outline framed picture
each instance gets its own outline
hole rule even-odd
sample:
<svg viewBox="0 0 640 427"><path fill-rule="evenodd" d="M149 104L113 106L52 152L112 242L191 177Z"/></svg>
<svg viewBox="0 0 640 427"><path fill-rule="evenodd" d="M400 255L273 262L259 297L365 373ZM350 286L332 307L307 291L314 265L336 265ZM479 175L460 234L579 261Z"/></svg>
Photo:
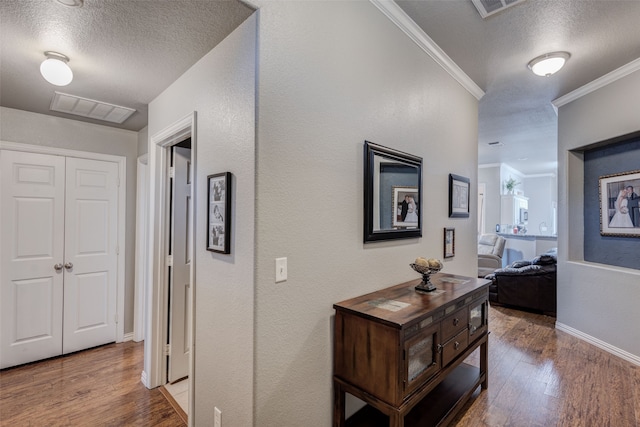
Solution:
<svg viewBox="0 0 640 427"><path fill-rule="evenodd" d="M449 217L451 218L455 217L464 218L469 218L470 194L470 179L454 174L449 174Z"/></svg>
<svg viewBox="0 0 640 427"><path fill-rule="evenodd" d="M409 187L393 186L392 205L392 226L397 229L406 228L417 228L419 223L419 192L418 187Z"/></svg>
<svg viewBox="0 0 640 427"><path fill-rule="evenodd" d="M600 234L604 236L635 237L640 237L640 210L639 206L640 194L640 170L632 171L603 176L599 177L600 215Z"/></svg>
<svg viewBox="0 0 640 427"><path fill-rule="evenodd" d="M444 258L451 258L455 256L455 228L444 228Z"/></svg>
<svg viewBox="0 0 640 427"><path fill-rule="evenodd" d="M368 243L386 240L417 238L422 236L422 158L365 140L364 145L363 232L363 242ZM403 204L405 195L412 197L417 209L417 221L413 213L409 216L408 201L405 215L403 216Z"/></svg>
<svg viewBox="0 0 640 427"><path fill-rule="evenodd" d="M207 243L206 250L226 254L230 253L231 191L231 172L224 172L217 174L207 176L208 200L208 211L207 222L208 226Z"/></svg>

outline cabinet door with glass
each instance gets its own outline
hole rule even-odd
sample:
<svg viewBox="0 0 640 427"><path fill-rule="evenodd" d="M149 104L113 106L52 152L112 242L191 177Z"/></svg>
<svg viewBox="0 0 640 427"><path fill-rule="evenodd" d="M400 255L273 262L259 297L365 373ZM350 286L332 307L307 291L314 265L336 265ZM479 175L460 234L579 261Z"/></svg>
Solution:
<svg viewBox="0 0 640 427"><path fill-rule="evenodd" d="M488 329L488 300L480 300L473 303L469 306L469 342L473 341L475 337L479 336Z"/></svg>
<svg viewBox="0 0 640 427"><path fill-rule="evenodd" d="M440 354L437 349L440 343L440 324L437 323L430 326L422 328L417 335L405 341L405 346L403 355L404 359L404 394L405 396L422 384L440 370Z"/></svg>

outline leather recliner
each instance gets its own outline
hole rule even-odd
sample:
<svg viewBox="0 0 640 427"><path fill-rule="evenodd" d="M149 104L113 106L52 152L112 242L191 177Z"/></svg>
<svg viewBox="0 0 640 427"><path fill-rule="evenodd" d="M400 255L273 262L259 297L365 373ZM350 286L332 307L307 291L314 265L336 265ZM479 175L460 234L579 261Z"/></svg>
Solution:
<svg viewBox="0 0 640 427"><path fill-rule="evenodd" d="M478 243L478 277L484 277L489 274L502 267L502 256L505 248L506 240L504 237L494 234L485 234L480 236Z"/></svg>

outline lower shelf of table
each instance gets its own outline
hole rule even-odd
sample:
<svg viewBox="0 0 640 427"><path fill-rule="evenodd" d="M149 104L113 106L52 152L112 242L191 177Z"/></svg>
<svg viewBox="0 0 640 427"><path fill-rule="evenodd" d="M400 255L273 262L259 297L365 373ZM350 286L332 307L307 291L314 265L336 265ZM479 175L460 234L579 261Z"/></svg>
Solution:
<svg viewBox="0 0 640 427"><path fill-rule="evenodd" d="M460 408L480 385L482 380L480 369L463 362L457 367L420 402L405 416L405 427L419 426L423 427L436 426L443 420ZM389 417L369 405L367 405L345 421L347 427L385 427L389 425Z"/></svg>

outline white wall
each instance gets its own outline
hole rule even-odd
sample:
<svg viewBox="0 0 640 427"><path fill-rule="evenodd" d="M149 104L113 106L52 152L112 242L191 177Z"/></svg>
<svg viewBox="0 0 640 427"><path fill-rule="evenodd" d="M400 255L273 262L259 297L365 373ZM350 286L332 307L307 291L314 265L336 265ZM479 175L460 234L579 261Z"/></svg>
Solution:
<svg viewBox="0 0 640 427"><path fill-rule="evenodd" d="M135 254L135 209L137 140L138 136L137 132L119 129L57 117L33 113L4 107L0 107L0 141L14 142L121 156L126 157L126 178L127 182L126 195L126 230L125 247L126 251L125 270L125 297L124 330L125 334L133 331L133 309Z"/></svg>
<svg viewBox="0 0 640 427"><path fill-rule="evenodd" d="M559 169L559 214L558 315L557 320L559 325L564 325L626 353L640 363L640 310L640 270L622 268L584 262L583 251L584 210L583 193L584 179L582 154L571 150L639 130L638 112L640 108L640 72L637 71L625 77L559 108L559 145L558 149Z"/></svg>
<svg viewBox="0 0 640 427"><path fill-rule="evenodd" d="M222 411L223 426L252 426L253 411L254 301L255 113L255 79L256 19L255 15L250 18L149 104L149 119L148 132L151 137L194 111L197 111L195 198L196 225L195 318L194 345L196 351L195 368L195 426L212 426L214 405ZM224 255L206 251L207 217L207 175L227 171L233 173L231 255ZM150 170L158 155L159 149L149 146ZM160 174L156 174L150 192L154 190Z"/></svg>
<svg viewBox="0 0 640 427"><path fill-rule="evenodd" d="M148 153L148 145L149 141L148 140L149 136L148 131L148 126L146 126L138 132L138 140L137 145L138 149L137 151L138 157L140 156Z"/></svg>
<svg viewBox="0 0 640 427"><path fill-rule="evenodd" d="M554 226L555 222L554 209L557 205L557 176L548 174L550 175L532 176L528 176L524 178L524 184L527 189L525 196L528 197L528 211L529 219L527 227L528 231L527 234L544 235L552 235L554 232ZM546 225L547 231L541 231L540 226L543 221Z"/></svg>
<svg viewBox="0 0 640 427"><path fill-rule="evenodd" d="M484 223L485 229L485 233L495 233L495 225L501 223L501 203L502 185L500 179L500 165L496 165L492 166L481 166L478 170L478 183L485 183L485 219Z"/></svg>
<svg viewBox="0 0 640 427"><path fill-rule="evenodd" d="M449 226L456 228L456 257L445 262L444 272L477 275L476 212L476 191L471 192L471 218L448 219L448 173L470 177L473 190L477 183L477 100L423 52L369 1L325 2L260 2L259 16L257 168L255 426L330 426L332 414L332 341L333 303L419 277L408 266L418 256L443 258L443 228ZM363 245L363 143L365 139L423 157L424 231L421 238ZM276 257L288 257L288 281L274 284Z"/></svg>

